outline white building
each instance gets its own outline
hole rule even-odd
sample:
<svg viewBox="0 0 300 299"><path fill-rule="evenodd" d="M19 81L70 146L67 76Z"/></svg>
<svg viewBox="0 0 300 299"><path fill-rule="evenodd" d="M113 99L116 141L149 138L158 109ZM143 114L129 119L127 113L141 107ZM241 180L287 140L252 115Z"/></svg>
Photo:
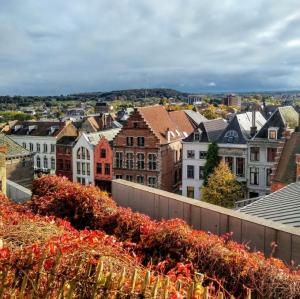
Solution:
<svg viewBox="0 0 300 299"><path fill-rule="evenodd" d="M223 119L217 119L213 120L209 120L201 122L196 130L185 139L183 141L182 173L182 195L197 199L200 199L201 195L201 188L203 184L203 176L204 166L206 162L206 156L208 148L211 143L216 141L217 139L227 126L227 122Z"/></svg>
<svg viewBox="0 0 300 299"><path fill-rule="evenodd" d="M77 132L76 128L70 123L64 122L45 122L41 121L37 122L33 121L18 121L7 133L8 136L16 142L34 154L34 168L36 172L41 172L54 174L56 169L56 142L60 137L65 136L76 136Z"/></svg>

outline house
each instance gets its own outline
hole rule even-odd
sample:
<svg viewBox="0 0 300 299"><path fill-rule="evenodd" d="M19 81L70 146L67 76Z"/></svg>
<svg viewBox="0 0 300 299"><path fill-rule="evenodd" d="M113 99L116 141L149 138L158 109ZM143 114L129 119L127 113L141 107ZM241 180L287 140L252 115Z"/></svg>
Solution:
<svg viewBox="0 0 300 299"><path fill-rule="evenodd" d="M300 182L296 182L287 185L279 190L264 196L255 201L248 205L238 210L240 212L279 223L280 224L292 226L298 228L300 227Z"/></svg>
<svg viewBox="0 0 300 299"><path fill-rule="evenodd" d="M191 198L200 199L201 195L201 190L203 183L203 178L204 166L206 162L206 156L208 148L211 143L216 141L222 132L224 131L228 124L224 119L220 118L221 119L206 120L200 123L196 129L186 138L185 138L182 143L182 195L186 196Z"/></svg>
<svg viewBox="0 0 300 299"><path fill-rule="evenodd" d="M271 188L271 192L274 192L292 183L296 182L300 180L300 132L298 131L292 133L290 137L287 138L280 148L281 153L278 162L278 164L274 166L273 171L274 173L272 177Z"/></svg>
<svg viewBox="0 0 300 299"><path fill-rule="evenodd" d="M6 176L9 180L21 185L26 188L31 188L34 176L33 155L30 151L26 149L4 134L0 132L0 146L6 146L6 157L5 155L6 163Z"/></svg>
<svg viewBox="0 0 300 299"><path fill-rule="evenodd" d="M162 106L156 105L147 107L135 108L120 131L113 140L114 162L114 178L121 178L164 190L169 191L178 191L181 181L181 140L193 132L196 126L194 121L183 111L177 111L169 112Z"/></svg>
<svg viewBox="0 0 300 299"><path fill-rule="evenodd" d="M248 159L248 141L255 135L257 131L261 129L266 122L265 118L264 118L260 112L256 111L248 112L235 114L224 131L221 134L216 141L218 145L219 149L219 154L220 158L225 160L228 165L230 169L236 176L238 181L242 182L246 184L247 179Z"/></svg>
<svg viewBox="0 0 300 299"><path fill-rule="evenodd" d="M111 145L112 140L121 129L111 129L95 133L82 133L78 138L72 150L73 160L73 181L78 182L84 185L96 185L110 191L110 182L112 178L112 165L113 161Z"/></svg>
<svg viewBox="0 0 300 299"><path fill-rule="evenodd" d="M132 112L133 114L134 109L132 108L121 108L118 112L117 110L116 116L116 120L120 122L121 123L122 123L126 122L129 117Z"/></svg>
<svg viewBox="0 0 300 299"><path fill-rule="evenodd" d="M231 94L227 95L227 96L223 98L223 104L227 106L234 106L241 107L241 100L240 96L234 94Z"/></svg>
<svg viewBox="0 0 300 299"><path fill-rule="evenodd" d="M97 114L108 113L114 108L106 102L102 102L100 101L96 103L95 108L95 113Z"/></svg>
<svg viewBox="0 0 300 299"><path fill-rule="evenodd" d="M73 162L72 164L73 158L72 151L78 137L76 136L64 136L57 140L56 145L56 175L60 176L64 176L67 177L71 182L73 179Z"/></svg>
<svg viewBox="0 0 300 299"><path fill-rule="evenodd" d="M8 137L9 137L29 151L34 154L34 168L36 173L50 173L54 174L56 169L56 156L55 152L57 140L64 136L77 136L77 130L71 122L45 121L19 121L11 127L7 132Z"/></svg>
<svg viewBox="0 0 300 299"><path fill-rule="evenodd" d="M281 148L281 144L283 144L286 137L287 131L289 131L288 135L295 130L298 125L298 114L292 106L287 106L283 107L278 107L268 119L266 123L262 127L248 142L248 168L247 177L248 197L252 198L268 194L270 191L272 176L272 170L276 165L276 157L280 154ZM286 155L282 155L283 161L287 161L290 157ZM295 157L293 157L293 162L295 165ZM286 146L290 147L290 143ZM282 169L282 164L279 169Z"/></svg>
<svg viewBox="0 0 300 299"><path fill-rule="evenodd" d="M85 133L92 133L101 131L114 128L118 128L122 125L115 121L112 115L108 113L102 113L99 115L95 115L86 117L82 122L80 125L80 131L84 132Z"/></svg>

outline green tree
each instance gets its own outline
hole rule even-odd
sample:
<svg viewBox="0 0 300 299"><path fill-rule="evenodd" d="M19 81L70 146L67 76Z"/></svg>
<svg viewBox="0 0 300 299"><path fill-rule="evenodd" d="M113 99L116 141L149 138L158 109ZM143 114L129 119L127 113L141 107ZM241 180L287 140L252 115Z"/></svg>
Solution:
<svg viewBox="0 0 300 299"><path fill-rule="evenodd" d="M214 171L215 167L217 167L219 163L218 150L218 145L215 143L211 143L208 148L207 155L206 163L204 167L204 185L206 185L207 184L209 175Z"/></svg>
<svg viewBox="0 0 300 299"><path fill-rule="evenodd" d="M202 196L201 200L210 203L224 207L229 208L234 207L234 203L238 200L243 196L243 191L241 185L237 181L235 176L230 170L227 164L223 161L218 165L208 179L207 185L203 187L202 192Z"/></svg>

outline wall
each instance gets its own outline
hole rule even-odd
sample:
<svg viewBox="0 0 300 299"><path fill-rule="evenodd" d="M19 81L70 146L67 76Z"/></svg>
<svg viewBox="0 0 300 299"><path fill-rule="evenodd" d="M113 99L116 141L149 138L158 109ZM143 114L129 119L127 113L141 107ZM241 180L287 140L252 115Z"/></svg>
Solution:
<svg viewBox="0 0 300 299"><path fill-rule="evenodd" d="M221 235L228 232L232 232L234 240L238 242L245 242L254 250L258 250L264 252L266 256L270 256L272 249L270 245L274 241L277 245L274 256L278 257L289 263L293 260L298 264L300 261L300 233L299 229L284 225L280 225L271 221L256 217L247 215L236 211L220 207L196 200L153 188L122 180L113 180L112 185L112 197L120 206L129 207L136 211L146 214L155 219L159 219L182 218L195 229L199 229Z"/></svg>
<svg viewBox="0 0 300 299"><path fill-rule="evenodd" d="M9 180L7 180L7 197L15 202L20 203L22 203L30 199L32 194L30 190L16 183Z"/></svg>

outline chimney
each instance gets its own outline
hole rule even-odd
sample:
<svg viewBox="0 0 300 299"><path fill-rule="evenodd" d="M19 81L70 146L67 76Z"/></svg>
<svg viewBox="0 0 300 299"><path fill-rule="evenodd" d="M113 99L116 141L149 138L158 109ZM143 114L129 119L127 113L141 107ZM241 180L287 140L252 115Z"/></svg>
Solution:
<svg viewBox="0 0 300 299"><path fill-rule="evenodd" d="M250 134L252 138L256 133L257 131L256 122L256 110L253 110L252 113L252 125L250 129Z"/></svg>
<svg viewBox="0 0 300 299"><path fill-rule="evenodd" d="M170 134L171 136L169 128L167 128L166 133L166 137L168 142L170 142L171 137Z"/></svg>

